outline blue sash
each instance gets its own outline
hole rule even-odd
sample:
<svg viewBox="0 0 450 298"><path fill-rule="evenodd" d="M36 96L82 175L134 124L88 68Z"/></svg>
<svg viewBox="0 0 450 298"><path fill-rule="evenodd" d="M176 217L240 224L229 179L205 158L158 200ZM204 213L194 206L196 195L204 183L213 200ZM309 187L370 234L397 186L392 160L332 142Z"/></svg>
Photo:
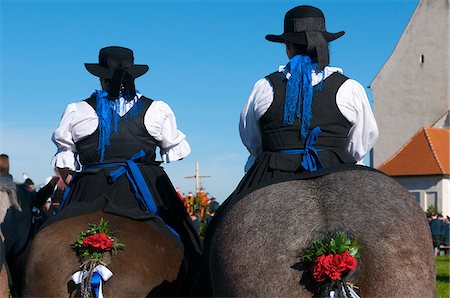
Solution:
<svg viewBox="0 0 450 298"><path fill-rule="evenodd" d="M141 150L135 154L128 160L124 162L107 163L95 164L96 165L83 166L83 170L102 169L117 167L117 169L110 173L108 177L112 183L114 182L125 173L133 188L133 192L137 200L143 203L144 207L152 214L157 214L157 208L154 199L138 166L135 162L138 159L145 156L145 152ZM67 198L70 191L70 187L72 183L73 179L66 189L60 206L60 211L64 206Z"/></svg>
<svg viewBox="0 0 450 298"><path fill-rule="evenodd" d="M311 132L306 140L305 145L305 149L280 150L279 152L285 154L303 154L301 165L304 169L313 172L318 169L322 169L323 167L317 152L324 151L324 149L316 148L313 145L317 142L319 135L321 131L319 126L316 126Z"/></svg>
<svg viewBox="0 0 450 298"><path fill-rule="evenodd" d="M133 188L133 192L136 198L140 202L142 202L147 211L154 215L158 215L158 210L154 199L142 173L135 161L140 158L145 156L145 152L141 150L135 154L128 160L124 162L106 163L97 164L93 165L83 166L83 170L102 169L117 167L118 168L109 174L108 178L113 183L121 176L125 174ZM69 193L73 178L72 176L72 180L66 188L63 198L60 205L60 211L63 208ZM179 238L178 233L173 228L166 224L167 227Z"/></svg>

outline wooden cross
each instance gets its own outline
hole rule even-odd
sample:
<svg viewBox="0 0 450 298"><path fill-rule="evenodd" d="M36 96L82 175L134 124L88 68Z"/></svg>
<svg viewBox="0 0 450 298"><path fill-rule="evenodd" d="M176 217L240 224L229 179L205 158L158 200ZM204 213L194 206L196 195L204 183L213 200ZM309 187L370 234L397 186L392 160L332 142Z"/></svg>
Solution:
<svg viewBox="0 0 450 298"><path fill-rule="evenodd" d="M208 175L199 175L199 170L198 161L196 161L195 174L194 176L185 176L184 178L190 179L191 178L195 178L196 180L196 182L195 195L197 195L199 188L199 178L201 178L212 177Z"/></svg>

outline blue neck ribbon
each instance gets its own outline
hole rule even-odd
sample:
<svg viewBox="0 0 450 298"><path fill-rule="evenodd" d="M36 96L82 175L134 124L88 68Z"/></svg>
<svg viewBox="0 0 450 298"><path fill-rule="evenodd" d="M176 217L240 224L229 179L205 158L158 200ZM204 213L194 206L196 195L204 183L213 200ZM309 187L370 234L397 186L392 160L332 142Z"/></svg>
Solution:
<svg viewBox="0 0 450 298"><path fill-rule="evenodd" d="M96 90L93 94L96 98L96 111L99 121L99 137L97 151L100 158L100 162L103 162L106 149L110 146L110 138L113 131L116 136L118 133L118 125L121 118L119 113L124 110L124 101L119 98L124 97L126 102L127 101L133 100L125 95L120 94L118 98L114 100L108 99L108 93L104 90ZM138 100L127 114L129 119L135 118L138 114L143 105Z"/></svg>
<svg viewBox="0 0 450 298"><path fill-rule="evenodd" d="M313 96L312 75L313 70L317 70L317 64L308 56L297 55L292 57L286 67L286 69L291 75L287 82L286 89L283 124L288 125L292 125L296 115L298 119L301 119L301 125L300 138L304 139L308 136L309 127L312 116L312 100Z"/></svg>

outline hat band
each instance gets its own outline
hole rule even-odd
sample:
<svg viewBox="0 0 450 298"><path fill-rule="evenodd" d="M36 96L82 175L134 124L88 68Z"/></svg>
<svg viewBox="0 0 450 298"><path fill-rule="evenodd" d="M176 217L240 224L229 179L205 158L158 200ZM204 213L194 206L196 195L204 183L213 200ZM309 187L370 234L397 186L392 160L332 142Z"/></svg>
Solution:
<svg viewBox="0 0 450 298"><path fill-rule="evenodd" d="M108 59L108 63L107 63L109 71L113 71L116 69L124 69L124 70L132 68L133 64L133 62L132 61L128 61L118 62L116 60L112 59Z"/></svg>
<svg viewBox="0 0 450 298"><path fill-rule="evenodd" d="M309 30L314 31L326 31L325 24L325 22L323 18L315 17L307 17L303 18L297 18L293 19L294 27L294 32L298 32L309 31Z"/></svg>
<svg viewBox="0 0 450 298"><path fill-rule="evenodd" d="M99 65L107 69L112 72L116 69L124 69L124 70L132 68L134 64L132 59L121 61L120 62L113 58L100 58L99 61Z"/></svg>

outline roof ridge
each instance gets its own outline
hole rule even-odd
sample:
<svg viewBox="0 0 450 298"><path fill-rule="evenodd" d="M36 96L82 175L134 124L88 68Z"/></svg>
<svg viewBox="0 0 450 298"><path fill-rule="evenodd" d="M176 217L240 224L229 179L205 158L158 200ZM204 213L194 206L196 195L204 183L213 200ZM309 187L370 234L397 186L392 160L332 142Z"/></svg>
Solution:
<svg viewBox="0 0 450 298"><path fill-rule="evenodd" d="M449 109L436 119L430 127L433 128L438 128L434 126L445 116L445 115L450 113L450 107Z"/></svg>
<svg viewBox="0 0 450 298"><path fill-rule="evenodd" d="M434 159L436 162L441 172L441 174L444 174L445 172L439 160L439 158L435 151L435 150L430 137L429 136L427 129L433 129L430 127L424 127L425 137L426 135L427 143L428 143L433 155Z"/></svg>
<svg viewBox="0 0 450 298"><path fill-rule="evenodd" d="M393 153L389 159L388 159L383 163L376 168L379 169L390 162L392 160L396 158L396 156L398 156L400 152L402 152L405 147L406 147L415 139L416 135L418 135L423 131L425 130L425 127L421 127L416 133L407 140L407 142L402 145L394 154Z"/></svg>

